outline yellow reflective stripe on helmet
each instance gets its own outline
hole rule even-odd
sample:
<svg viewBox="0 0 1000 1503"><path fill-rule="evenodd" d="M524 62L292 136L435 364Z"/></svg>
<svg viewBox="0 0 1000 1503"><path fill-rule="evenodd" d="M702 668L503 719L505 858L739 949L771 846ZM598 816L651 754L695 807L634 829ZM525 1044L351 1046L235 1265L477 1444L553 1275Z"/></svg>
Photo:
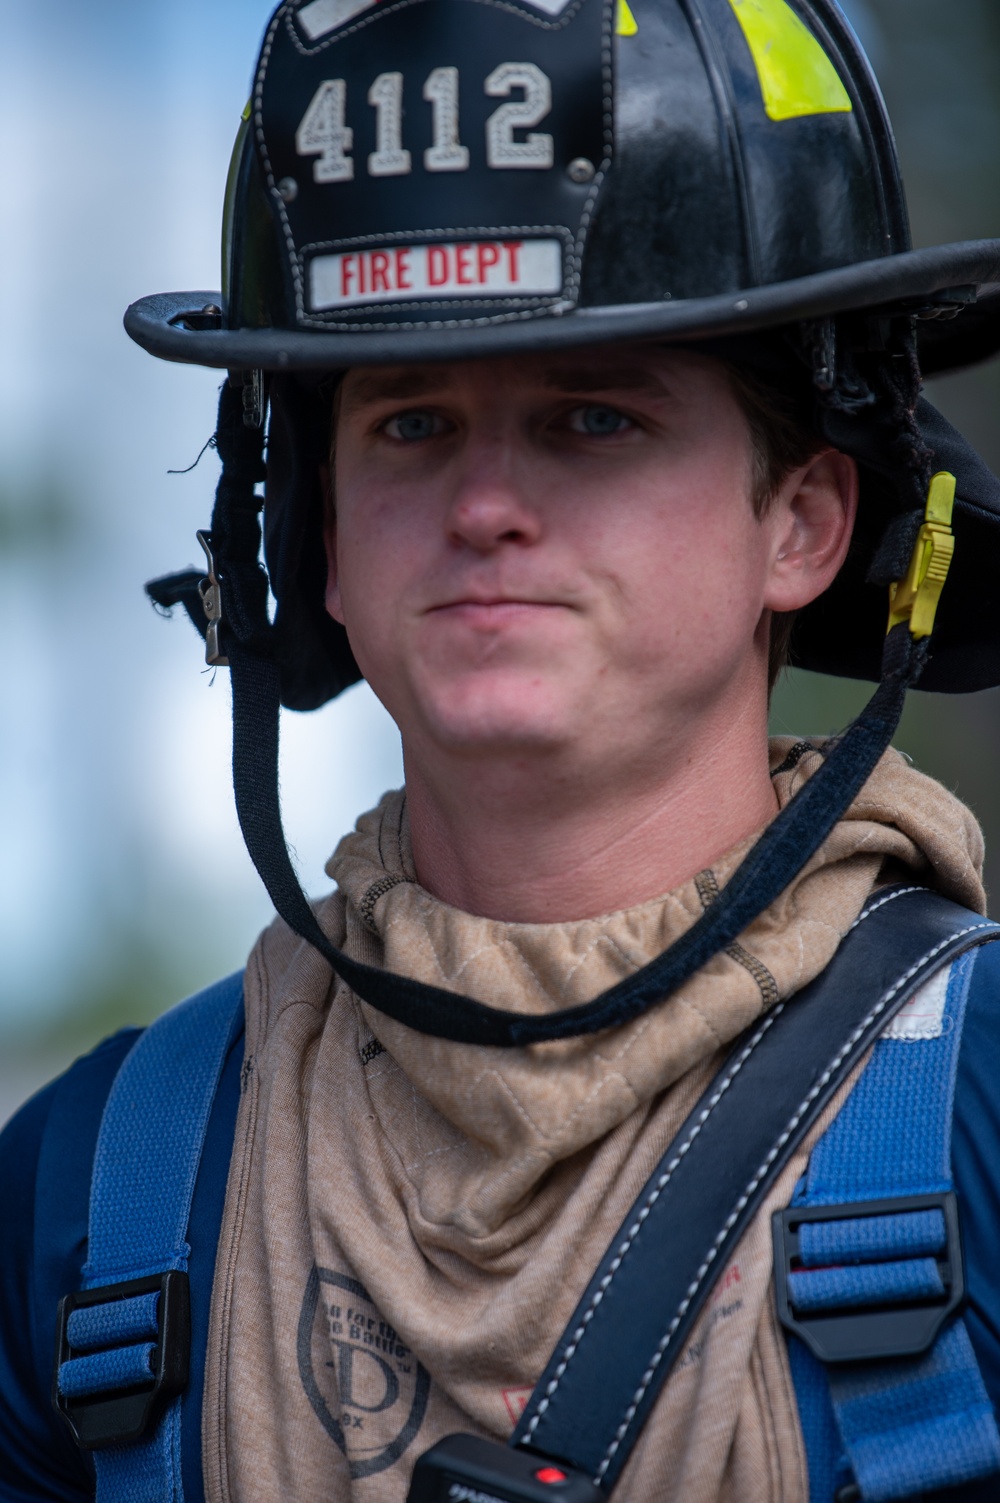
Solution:
<svg viewBox="0 0 1000 1503"><path fill-rule="evenodd" d="M615 31L618 36L632 36L638 32L638 27L631 10L626 0L617 0Z"/></svg>
<svg viewBox="0 0 1000 1503"><path fill-rule="evenodd" d="M754 59L767 116L776 121L817 114L852 111L851 100L834 66L818 41L784 0L729 0Z"/></svg>

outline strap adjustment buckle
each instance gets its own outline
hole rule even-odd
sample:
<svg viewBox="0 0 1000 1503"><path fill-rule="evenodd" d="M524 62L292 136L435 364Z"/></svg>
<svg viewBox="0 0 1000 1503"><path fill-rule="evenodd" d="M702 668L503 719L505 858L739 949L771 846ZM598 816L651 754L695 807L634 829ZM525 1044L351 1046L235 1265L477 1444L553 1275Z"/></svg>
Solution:
<svg viewBox="0 0 1000 1503"><path fill-rule="evenodd" d="M964 1268L956 1195L950 1192L820 1206L793 1206L773 1216L774 1268L778 1316L783 1327L803 1341L819 1360L829 1364L883 1360L922 1355L931 1348L945 1322L961 1307L965 1296Z"/></svg>
<svg viewBox="0 0 1000 1503"><path fill-rule="evenodd" d="M53 1404L66 1421L80 1449L93 1450L135 1442L145 1434L169 1402L182 1392L187 1380L190 1352L190 1306L188 1274L172 1269L163 1273L86 1290L64 1296L59 1305L56 1359L52 1393Z"/></svg>
<svg viewBox="0 0 1000 1503"><path fill-rule="evenodd" d="M931 479L925 513L904 578L890 586L890 608L887 631L907 620L914 641L929 636L933 629L937 608L954 553L955 540L951 525L956 489L956 478L948 472L939 470Z"/></svg>

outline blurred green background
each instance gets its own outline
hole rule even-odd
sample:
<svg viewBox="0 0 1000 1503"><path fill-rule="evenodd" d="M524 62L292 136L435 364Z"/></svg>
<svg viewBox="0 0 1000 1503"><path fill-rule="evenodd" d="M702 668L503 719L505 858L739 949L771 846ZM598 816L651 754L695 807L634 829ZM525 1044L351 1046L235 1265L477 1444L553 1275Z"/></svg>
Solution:
<svg viewBox="0 0 1000 1503"><path fill-rule="evenodd" d="M0 1121L36 1086L111 1028L148 1019L187 991L239 966L269 909L240 843L228 787L228 689L199 672L199 648L187 623L156 620L141 597L142 579L195 561L194 528L207 522L218 462L209 454L189 476L165 475L190 463L211 431L217 381L212 373L165 367L136 351L120 332L120 312L136 296L170 287L217 287L218 222L229 151L268 7L266 0L147 0L141 9L116 0L51 0L13 14L0 70L0 131L5 139L16 231L0 247L0 316L7 343L0 373L0 623L5 687L0 717ZM844 0L882 82L902 156L916 246L1000 234L1000 2L991 0ZM322 888L322 862L339 833L401 775L395 731L364 685L315 717L287 717L282 777L288 824L306 887ZM896 743L972 806L987 831L987 882L1000 911L1000 690L974 697L912 695ZM778 733L825 733L843 726L863 703L869 687L792 671L776 692L771 723ZM928 394L1000 472L1000 362L932 384Z"/></svg>
<svg viewBox="0 0 1000 1503"><path fill-rule="evenodd" d="M994 0L865 0L865 5L845 5L877 71L897 136L916 247L1000 235L1000 5ZM895 744L912 756L918 768L936 777L972 807L985 829L987 886L994 914L1000 911L1000 689L977 695L947 696L911 693ZM1000 360L928 384L927 396L966 434L995 472L1000 472ZM773 702L772 729L782 733L828 732L842 726L865 703L870 687L792 670L780 685Z"/></svg>

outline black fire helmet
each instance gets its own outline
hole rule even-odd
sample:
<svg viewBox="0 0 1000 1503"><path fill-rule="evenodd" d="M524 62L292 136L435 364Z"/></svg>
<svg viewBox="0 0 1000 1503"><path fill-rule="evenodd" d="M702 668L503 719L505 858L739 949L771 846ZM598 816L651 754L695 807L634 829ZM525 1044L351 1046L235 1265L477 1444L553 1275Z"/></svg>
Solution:
<svg viewBox="0 0 1000 1503"><path fill-rule="evenodd" d="M227 369L216 436L223 467L207 550L210 576L176 575L148 587L160 604L183 601L209 641L210 657L232 666L236 802L248 847L278 910L370 1004L430 1033L482 1043L514 1045L607 1028L661 1000L770 904L829 833L891 739L908 685L957 692L1000 683L1000 622L992 601L1000 532L1000 484L952 426L920 396L920 374L959 368L1000 350L1000 240L912 250L895 145L877 82L835 0L286 0L271 17L232 160L224 218L223 291L149 296L127 310L128 333L159 357ZM762 836L714 906L666 954L588 1005L532 1019L357 964L329 945L300 890L284 845L277 794L278 707L314 709L360 677L344 631L325 614L320 464L325 457L333 380L350 366L508 355L633 339L687 344L753 370L797 398L819 436L858 460L863 491L855 542L836 583L796 620L792 661L820 671L881 680L869 707L831 747L821 768ZM887 588L899 580L890 629L886 633ZM261 512L268 574L260 566Z"/></svg>

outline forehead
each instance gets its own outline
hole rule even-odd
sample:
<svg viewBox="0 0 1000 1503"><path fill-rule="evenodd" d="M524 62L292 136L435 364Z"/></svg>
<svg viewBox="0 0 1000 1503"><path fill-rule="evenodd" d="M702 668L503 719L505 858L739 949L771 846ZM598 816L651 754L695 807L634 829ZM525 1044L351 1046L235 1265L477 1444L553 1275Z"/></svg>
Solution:
<svg viewBox="0 0 1000 1503"><path fill-rule="evenodd" d="M663 401L682 402L707 393L718 397L720 388L726 385L726 372L721 362L683 347L646 344L621 344L478 361L442 362L381 367L355 367L347 372L340 389L341 410L349 412L373 403L416 400L437 395L487 387L499 397L502 393L551 392L556 394L629 393Z"/></svg>

